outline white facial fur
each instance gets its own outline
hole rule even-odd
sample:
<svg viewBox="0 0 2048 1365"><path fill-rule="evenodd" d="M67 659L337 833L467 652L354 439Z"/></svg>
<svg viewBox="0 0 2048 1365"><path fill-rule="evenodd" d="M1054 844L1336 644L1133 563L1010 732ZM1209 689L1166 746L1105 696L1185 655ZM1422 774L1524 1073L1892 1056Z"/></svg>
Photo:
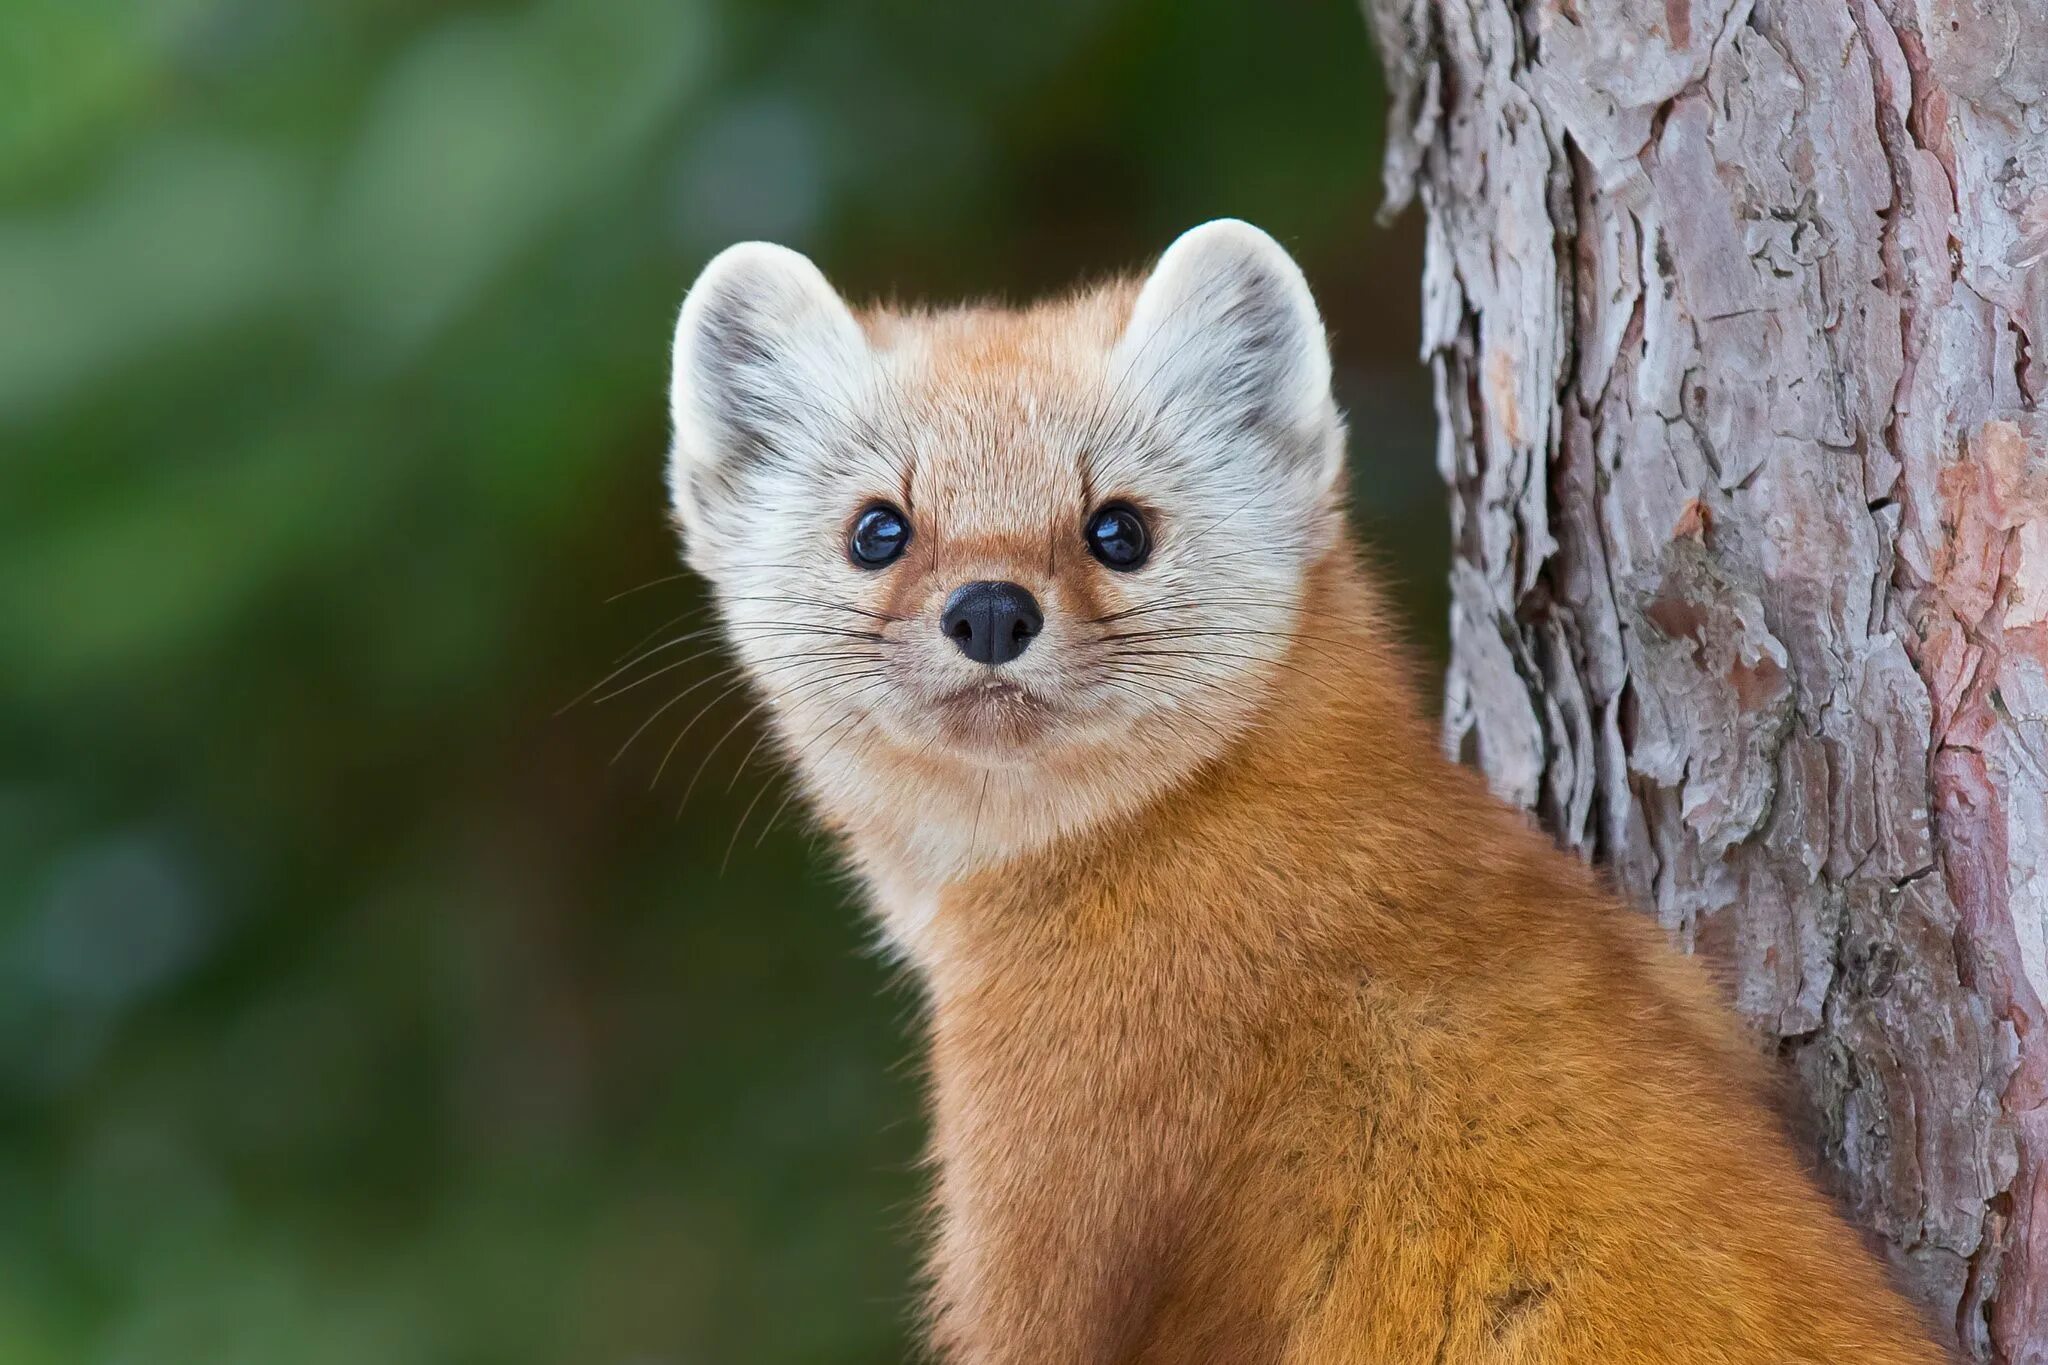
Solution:
<svg viewBox="0 0 2048 1365"><path fill-rule="evenodd" d="M844 836L897 944L924 952L925 914L950 882L1139 805L1213 758L1257 718L1294 631L1304 571L1334 544L1343 441L1322 326L1299 268L1267 234L1224 219L1183 234L1136 293L1120 285L1033 310L854 315L808 259L778 246L744 243L716 256L687 294L675 338L669 486L689 562L709 579L735 649L767 701L780 739L821 818ZM938 627L948 594L975 579L1020 583L1038 600L1045 626L1018 659L995 667L970 661ZM1149 561L1120 573L1093 560L1082 533L1090 515L1112 499L1138 507L1152 534ZM913 532L904 557L879 571L856 566L846 550L852 520L875 501L903 509Z"/></svg>

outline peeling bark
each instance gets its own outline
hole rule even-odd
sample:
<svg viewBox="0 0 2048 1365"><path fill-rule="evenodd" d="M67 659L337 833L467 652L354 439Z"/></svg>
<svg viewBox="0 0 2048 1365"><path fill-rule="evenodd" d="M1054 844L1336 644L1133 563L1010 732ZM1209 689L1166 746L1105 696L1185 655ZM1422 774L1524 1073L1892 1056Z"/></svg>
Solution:
<svg viewBox="0 0 2048 1365"><path fill-rule="evenodd" d="M1433 370L1456 553L1445 741L1658 917L1676 941L1721 963L1744 1015L1775 1043L1810 1106L1819 1162L1972 1359L2048 1365L2048 536L2048 69L2048 5L2032 0L1367 0L1394 102L1385 167L1390 212L1419 197L1427 213L1424 355Z"/></svg>

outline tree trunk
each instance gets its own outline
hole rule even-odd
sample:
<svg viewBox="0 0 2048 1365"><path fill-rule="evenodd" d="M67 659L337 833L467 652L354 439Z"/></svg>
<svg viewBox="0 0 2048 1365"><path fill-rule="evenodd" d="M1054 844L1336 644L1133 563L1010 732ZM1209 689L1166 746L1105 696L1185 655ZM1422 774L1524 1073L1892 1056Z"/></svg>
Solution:
<svg viewBox="0 0 2048 1365"><path fill-rule="evenodd" d="M1455 540L1446 741L1658 917L1677 942L1717 960L1744 1015L1775 1042L1804 1099L1816 1155L1855 1216L1881 1239L1905 1280L1977 1359L2048 1362L2048 610L2048 271L2048 2L1999 0L1368 0L1394 97L1386 164L1390 208L1420 195L1427 213L1423 348L1432 367Z"/></svg>

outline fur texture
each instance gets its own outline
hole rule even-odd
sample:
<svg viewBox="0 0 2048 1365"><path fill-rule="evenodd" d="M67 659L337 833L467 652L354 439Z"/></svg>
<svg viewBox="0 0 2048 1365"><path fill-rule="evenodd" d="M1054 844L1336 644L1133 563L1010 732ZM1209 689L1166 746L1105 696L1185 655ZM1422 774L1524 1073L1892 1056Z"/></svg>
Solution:
<svg viewBox="0 0 2048 1365"><path fill-rule="evenodd" d="M1765 1071L1698 970L1439 752L1372 586L1356 567L1338 509L1343 442L1321 325L1298 268L1266 235L1221 221L1178 240L1147 279L1024 310L853 314L802 256L753 243L723 253L691 289L676 335L672 491L690 562L704 572L807 794L863 879L887 939L917 970L929 998L935 1190L930 1339L954 1363L1287 1362L1291 1364L1931 1362L1940 1357L1912 1313L1799 1168L1764 1099ZM1043 633L1011 664L972 664L936 628L942 601L963 581L1023 583L1045 608ZM1089 557L1082 532L1090 513L1114 499L1142 510L1155 543L1142 569L1117 573ZM845 551L853 518L878 499L902 508L914 531L900 561L865 571Z"/></svg>

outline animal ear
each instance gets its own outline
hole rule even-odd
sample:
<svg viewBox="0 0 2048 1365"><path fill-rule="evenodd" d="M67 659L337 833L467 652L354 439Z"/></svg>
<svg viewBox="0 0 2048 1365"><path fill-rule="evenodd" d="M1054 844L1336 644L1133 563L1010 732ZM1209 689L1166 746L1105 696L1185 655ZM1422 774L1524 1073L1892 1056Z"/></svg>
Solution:
<svg viewBox="0 0 2048 1365"><path fill-rule="evenodd" d="M1342 428L1331 393L1331 364L1324 328L1304 276L1289 254L1267 233L1238 219L1219 219L1188 230L1167 249L1143 286L1112 362L1119 380L1148 395L1160 419L1214 442L1220 456L1239 454L1246 438L1253 438L1284 463L1286 473L1310 481L1318 496L1334 486L1342 465Z"/></svg>
<svg viewBox="0 0 2048 1365"><path fill-rule="evenodd" d="M708 514L767 475L795 468L819 454L843 416L839 411L864 384L870 354L859 324L817 267L800 253L769 243L749 242L728 247L707 264L685 297L675 333L670 404L674 433L668 478L671 501L693 553Z"/></svg>

